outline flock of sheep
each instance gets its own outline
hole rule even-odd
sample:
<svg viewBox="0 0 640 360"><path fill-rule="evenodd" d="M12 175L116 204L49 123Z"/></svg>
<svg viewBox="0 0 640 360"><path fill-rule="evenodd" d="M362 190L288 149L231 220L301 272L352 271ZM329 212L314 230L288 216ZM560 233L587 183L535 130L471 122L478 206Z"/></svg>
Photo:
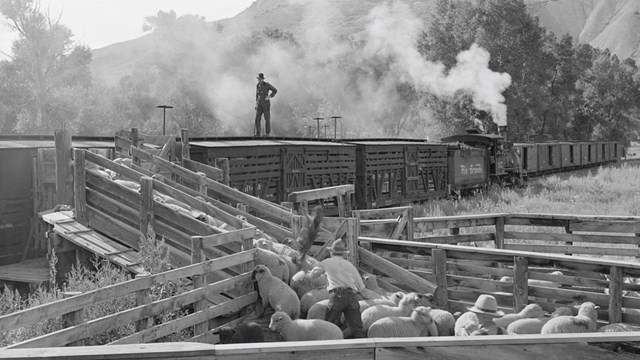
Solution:
<svg viewBox="0 0 640 360"><path fill-rule="evenodd" d="M328 304L327 282L325 277L311 278L308 273L318 261L308 255L302 265L295 264L300 255L295 248L264 238L255 241L258 254L252 276L256 280L262 311L257 316L263 316L267 307L273 308L274 312L270 319L269 329L279 334L284 341L334 340L347 338L351 335L344 324L334 324L324 320ZM390 293L378 287L375 275L365 274L364 281L367 288L361 294L363 299L359 302L363 325L368 337L464 336L473 335L484 335L475 313L454 314L435 307L433 294L403 293ZM537 304L529 304L518 313L508 314L494 319L495 324L511 335L522 334L579 333L596 331L597 306L590 302L584 302L576 312L571 307L560 307L552 314L548 314ZM264 341L262 330L258 324L249 322L235 328L223 327L220 331L220 343L257 342ZM290 239L289 244L297 244Z"/></svg>

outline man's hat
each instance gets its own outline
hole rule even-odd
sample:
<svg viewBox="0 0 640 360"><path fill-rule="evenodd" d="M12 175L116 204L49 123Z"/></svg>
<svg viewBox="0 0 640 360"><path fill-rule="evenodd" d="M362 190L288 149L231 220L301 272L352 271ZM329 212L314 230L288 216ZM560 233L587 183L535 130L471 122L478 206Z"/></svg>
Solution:
<svg viewBox="0 0 640 360"><path fill-rule="evenodd" d="M502 317L505 313L499 310L498 309L496 298L491 295L481 294L477 299L473 307L467 309L471 312L485 314L496 317Z"/></svg>
<svg viewBox="0 0 640 360"><path fill-rule="evenodd" d="M337 254L337 255L341 254L345 254L349 253L349 250L347 250L342 239L337 239L329 248L330 252L333 254Z"/></svg>
<svg viewBox="0 0 640 360"><path fill-rule="evenodd" d="M263 73L259 73L257 77L257 79L261 79L264 80L265 78Z"/></svg>

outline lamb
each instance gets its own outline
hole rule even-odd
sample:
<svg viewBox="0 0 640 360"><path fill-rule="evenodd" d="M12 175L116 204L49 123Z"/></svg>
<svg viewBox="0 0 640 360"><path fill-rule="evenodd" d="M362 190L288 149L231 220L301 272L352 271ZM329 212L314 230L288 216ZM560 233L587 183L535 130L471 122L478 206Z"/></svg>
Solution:
<svg viewBox="0 0 640 360"><path fill-rule="evenodd" d="M301 314L307 314L312 306L320 301L329 299L329 291L325 288L320 288L318 289L314 289L309 291L302 296L300 301L301 305Z"/></svg>
<svg viewBox="0 0 640 360"><path fill-rule="evenodd" d="M507 328L509 324L515 321L520 319L531 318L542 318L544 315L544 310L537 304L533 303L526 306L519 312L514 314L506 314L502 317L494 319L495 324L500 327Z"/></svg>
<svg viewBox="0 0 640 360"><path fill-rule="evenodd" d="M597 312L598 306L591 302L586 302L581 305L577 316L559 316L551 319L542 327L541 332L542 334L565 333L575 333L596 332Z"/></svg>
<svg viewBox="0 0 640 360"><path fill-rule="evenodd" d="M455 333L455 326L456 320L454 317L454 315L447 311L439 309L431 309L430 315L437 327L438 336L453 336Z"/></svg>
<svg viewBox="0 0 640 360"><path fill-rule="evenodd" d="M367 334L368 338L383 337L407 337L430 336L438 336L438 329L430 314L430 307L418 306L411 313L411 317L399 317L395 316L382 318L374 322L369 328Z"/></svg>
<svg viewBox="0 0 640 360"><path fill-rule="evenodd" d="M299 252L286 245L271 241L265 238L261 238L255 241L255 246L260 248L269 250L275 253L288 256L292 258L297 258L301 255Z"/></svg>
<svg viewBox="0 0 640 360"><path fill-rule="evenodd" d="M253 268L252 277L257 281L259 294L262 299L262 312L259 316L265 313L266 305L270 305L275 311L280 311L289 314L292 318L297 319L300 315L300 301L295 292L285 283L280 279L273 276L268 267L262 265L258 265Z"/></svg>
<svg viewBox="0 0 640 360"><path fill-rule="evenodd" d="M271 317L269 328L274 331L279 333L285 341L298 341L321 340L332 340L343 339L343 334L341 329L336 325L328 321L317 319L302 319L292 320L286 312L276 311Z"/></svg>
<svg viewBox="0 0 640 360"><path fill-rule="evenodd" d="M325 319L325 315L328 307L329 300L322 300L312 305L307 314L307 319ZM397 306L397 302L393 302L389 300L383 299L372 299L370 300L360 300L359 303L361 312L374 305L382 305Z"/></svg>
<svg viewBox="0 0 640 360"><path fill-rule="evenodd" d="M240 343L249 343L264 342L264 335L261 326L255 322L245 323L239 325L234 329L228 326L220 328L219 332L220 342L221 344Z"/></svg>
<svg viewBox="0 0 640 360"><path fill-rule="evenodd" d="M573 316L573 313L571 309L567 307L559 307L552 313L550 318L529 318L519 319L515 321L508 325L506 329L507 333L511 335L524 334L540 334L543 326L552 318L559 316Z"/></svg>
<svg viewBox="0 0 640 360"><path fill-rule="evenodd" d="M403 297L403 299L399 302L398 306L380 305L375 305L363 311L361 315L363 324L363 328L366 332L374 322L385 317L394 317L409 316L414 309L419 306L426 306L431 307L434 300L433 294L427 294L409 293Z"/></svg>
<svg viewBox="0 0 640 360"><path fill-rule="evenodd" d="M306 293L311 290L315 289L326 288L328 284L328 282L325 274L323 274L314 278L310 277L307 273L303 271L299 271L292 276L290 280L290 285L292 289L294 289L300 298Z"/></svg>
<svg viewBox="0 0 640 360"><path fill-rule="evenodd" d="M289 268L287 265L285 260L279 255L268 250L257 248L256 253L255 264L260 265L264 265L269 268L272 274L286 283L289 283L290 277Z"/></svg>

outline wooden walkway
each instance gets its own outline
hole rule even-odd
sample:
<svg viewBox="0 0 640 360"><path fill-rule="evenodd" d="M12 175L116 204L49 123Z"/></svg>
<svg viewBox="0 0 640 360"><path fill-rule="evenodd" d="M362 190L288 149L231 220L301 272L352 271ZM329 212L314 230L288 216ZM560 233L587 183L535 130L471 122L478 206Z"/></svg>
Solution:
<svg viewBox="0 0 640 360"><path fill-rule="evenodd" d="M42 215L42 219L46 222L54 226L53 231L60 236L74 244L101 257L106 259L127 270L137 275L146 273L142 266L139 265L139 258L136 250L108 238L77 222L70 211L62 211L60 212L54 212Z"/></svg>
<svg viewBox="0 0 640 360"><path fill-rule="evenodd" d="M50 280L49 263L47 259L43 258L34 259L26 260L22 262L8 265L0 266L0 280L29 283L30 284L41 284Z"/></svg>

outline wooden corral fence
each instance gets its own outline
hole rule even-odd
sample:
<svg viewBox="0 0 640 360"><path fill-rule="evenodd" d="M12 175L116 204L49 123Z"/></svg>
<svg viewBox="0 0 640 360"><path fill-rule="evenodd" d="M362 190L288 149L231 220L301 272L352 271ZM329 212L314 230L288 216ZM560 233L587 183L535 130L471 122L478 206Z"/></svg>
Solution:
<svg viewBox="0 0 640 360"><path fill-rule="evenodd" d="M247 249L234 254L186 266L155 275L143 276L122 283L109 286L0 317L0 334L5 334L42 321L62 317L62 329L11 345L6 348L56 347L70 345L81 345L84 340L113 329L127 328L136 330L122 331L122 337L110 344L126 344L150 342L191 327L198 329L194 334L193 341L199 341L212 335L214 330L208 330L209 322L218 325L217 318L240 312L245 307L252 305L257 299L257 292L247 290L247 285L252 283L251 274L246 270L251 267L255 257L255 249ZM84 319L83 313L88 307L97 306L102 302L132 297L136 307L124 311L93 319ZM190 290L174 296L151 301L149 296L152 288L182 280L191 283ZM161 313L191 306L194 310L189 314L154 326L153 318ZM239 240L237 235L234 240L229 233L221 237L196 240L194 243L211 242L222 244ZM201 281L215 272L227 272L227 277L213 282ZM198 252L197 245L193 257L197 261L202 248ZM238 297L232 298L228 297L228 293L237 293ZM245 240L250 238L242 235Z"/></svg>

